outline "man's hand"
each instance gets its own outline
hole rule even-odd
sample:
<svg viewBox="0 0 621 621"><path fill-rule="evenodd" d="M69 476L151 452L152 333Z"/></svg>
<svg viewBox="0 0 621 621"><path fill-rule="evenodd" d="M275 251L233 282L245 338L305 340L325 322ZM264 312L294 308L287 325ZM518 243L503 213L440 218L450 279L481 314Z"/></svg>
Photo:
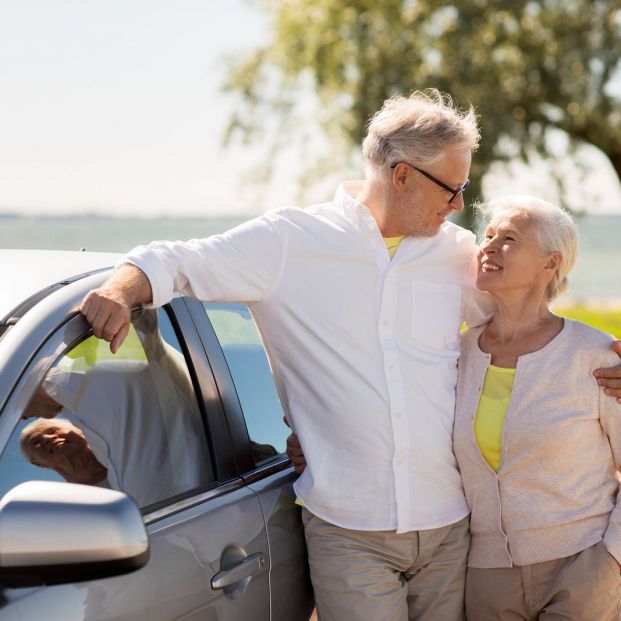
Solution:
<svg viewBox="0 0 621 621"><path fill-rule="evenodd" d="M148 279L142 271L133 265L125 264L118 268L102 287L91 291L86 295L80 307L80 311L91 326L95 335L109 342L112 353L116 353L129 332L132 307L152 301L152 290Z"/></svg>
<svg viewBox="0 0 621 621"><path fill-rule="evenodd" d="M286 452L295 469L296 473L300 474L306 469L306 463L303 451L296 433L293 433L287 437L287 447Z"/></svg>
<svg viewBox="0 0 621 621"><path fill-rule="evenodd" d="M616 398L617 402L621 404L621 364L614 367L596 369L593 374L597 379L598 384L604 388L605 394ZM611 344L611 349L617 353L621 358L621 341L616 341Z"/></svg>

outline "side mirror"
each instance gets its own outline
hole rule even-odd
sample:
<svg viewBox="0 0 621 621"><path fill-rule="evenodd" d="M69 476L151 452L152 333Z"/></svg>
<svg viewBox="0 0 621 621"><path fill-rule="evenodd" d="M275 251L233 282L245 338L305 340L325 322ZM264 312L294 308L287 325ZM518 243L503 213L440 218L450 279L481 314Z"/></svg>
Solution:
<svg viewBox="0 0 621 621"><path fill-rule="evenodd" d="M140 512L134 501L121 492L90 486L56 482L30 481L14 487L0 500L0 583L10 587L19 587L66 583L97 579L128 573L143 567L149 559L148 539Z"/></svg>

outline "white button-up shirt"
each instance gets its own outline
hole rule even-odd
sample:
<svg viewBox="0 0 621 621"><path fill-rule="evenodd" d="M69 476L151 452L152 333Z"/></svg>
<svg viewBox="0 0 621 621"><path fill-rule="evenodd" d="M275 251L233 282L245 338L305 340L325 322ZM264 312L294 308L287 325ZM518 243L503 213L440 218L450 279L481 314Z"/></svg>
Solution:
<svg viewBox="0 0 621 621"><path fill-rule="evenodd" d="M459 326L468 307L474 309L473 262L476 246L473 234L451 223L444 223L435 238L405 238L391 261L379 229L368 208L355 200L342 184L332 202L307 208L279 208L220 235L184 243L157 242L135 249L123 260L137 265L150 278L155 306L167 303L176 291L206 301L247 302L262 335L284 410L303 447L308 466L294 487L309 511L336 525L359 530L394 530L402 532L440 527L461 520L469 512L452 448L452 435L457 367Z"/></svg>

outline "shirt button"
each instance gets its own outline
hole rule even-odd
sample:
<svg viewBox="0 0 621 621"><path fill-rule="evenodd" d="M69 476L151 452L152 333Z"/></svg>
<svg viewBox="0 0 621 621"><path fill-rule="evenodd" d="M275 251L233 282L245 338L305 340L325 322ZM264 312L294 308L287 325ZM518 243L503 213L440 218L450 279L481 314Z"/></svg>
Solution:
<svg viewBox="0 0 621 621"><path fill-rule="evenodd" d="M388 322L389 323L387 320L383 320L383 323L382 321L383 326L388 326Z"/></svg>
<svg viewBox="0 0 621 621"><path fill-rule="evenodd" d="M404 462L400 459L397 460L397 465L401 466L403 463Z"/></svg>
<svg viewBox="0 0 621 621"><path fill-rule="evenodd" d="M402 412L399 411L395 412L395 416L396 418L400 418L401 417L401 413Z"/></svg>
<svg viewBox="0 0 621 621"><path fill-rule="evenodd" d="M388 370L392 372L393 370L394 372L394 366L391 364L392 365L388 365Z"/></svg>

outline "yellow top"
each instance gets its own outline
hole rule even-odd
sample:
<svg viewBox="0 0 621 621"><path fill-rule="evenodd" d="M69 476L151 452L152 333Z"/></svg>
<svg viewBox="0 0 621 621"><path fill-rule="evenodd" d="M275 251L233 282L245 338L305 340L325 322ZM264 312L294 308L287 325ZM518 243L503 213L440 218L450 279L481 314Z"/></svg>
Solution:
<svg viewBox="0 0 621 621"><path fill-rule="evenodd" d="M399 246L401 242L406 236L398 236L400 237L383 238L391 259L392 259Z"/></svg>
<svg viewBox="0 0 621 621"><path fill-rule="evenodd" d="M483 457L494 471L499 471L501 456L502 435L505 415L509 405L515 376L515 369L497 367L491 364L487 370L476 414L474 426L475 437Z"/></svg>

